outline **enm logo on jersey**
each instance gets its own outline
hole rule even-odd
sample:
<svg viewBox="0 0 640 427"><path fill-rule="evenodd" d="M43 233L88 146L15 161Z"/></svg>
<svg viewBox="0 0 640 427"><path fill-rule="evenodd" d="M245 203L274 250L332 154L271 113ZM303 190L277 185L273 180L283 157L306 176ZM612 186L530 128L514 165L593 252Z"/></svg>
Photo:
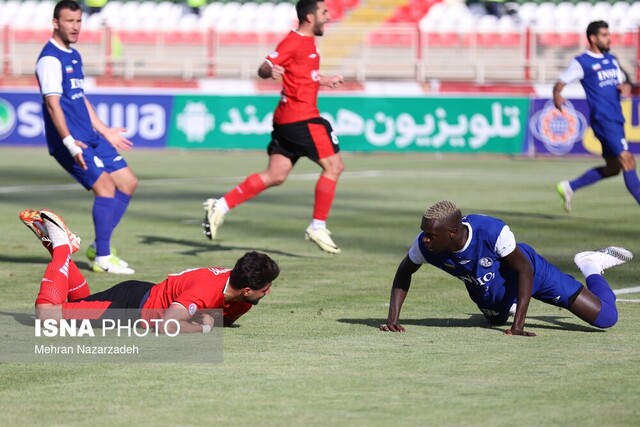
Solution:
<svg viewBox="0 0 640 427"><path fill-rule="evenodd" d="M597 72L597 74L599 81L611 80L612 79L618 80L618 73L617 69L613 68L614 69L601 70Z"/></svg>
<svg viewBox="0 0 640 427"><path fill-rule="evenodd" d="M72 89L82 89L84 86L84 79L69 79L70 83Z"/></svg>
<svg viewBox="0 0 640 427"><path fill-rule="evenodd" d="M585 116L579 111L575 110L574 106L567 100L561 112L554 106L553 101L548 101L543 108L531 116L529 123L529 127L533 135L542 142L547 150L554 155L563 155L571 151L576 142L580 140L587 127L587 121Z"/></svg>

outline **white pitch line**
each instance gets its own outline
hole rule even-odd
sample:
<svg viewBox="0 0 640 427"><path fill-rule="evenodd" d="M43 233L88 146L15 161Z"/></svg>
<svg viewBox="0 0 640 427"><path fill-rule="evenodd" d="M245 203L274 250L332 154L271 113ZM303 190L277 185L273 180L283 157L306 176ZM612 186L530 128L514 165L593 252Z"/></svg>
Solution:
<svg viewBox="0 0 640 427"><path fill-rule="evenodd" d="M613 291L615 295L619 295L635 293L639 293L640 291L640 286L636 286L638 287L633 287L627 288L617 289Z"/></svg>
<svg viewBox="0 0 640 427"><path fill-rule="evenodd" d="M640 303L640 299L617 299L616 303L617 302L623 302L636 303Z"/></svg>

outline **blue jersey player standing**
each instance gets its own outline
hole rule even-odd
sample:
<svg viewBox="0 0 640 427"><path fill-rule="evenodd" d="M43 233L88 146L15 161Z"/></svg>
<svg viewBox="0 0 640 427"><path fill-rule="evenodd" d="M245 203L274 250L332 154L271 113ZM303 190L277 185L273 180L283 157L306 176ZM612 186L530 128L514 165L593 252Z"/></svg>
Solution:
<svg viewBox="0 0 640 427"><path fill-rule="evenodd" d="M81 55L70 45L78 41L82 19L82 9L76 1L62 0L55 5L53 16L53 34L39 56L36 66L36 74L43 99L43 115L49 152L68 173L88 190L92 190L95 196L92 212L96 238L94 244L89 247L87 255L93 262L93 271L120 274L133 274L134 270L112 252L110 242L112 233L125 212L137 185L137 179L123 158L115 149L130 150L133 144L121 134L127 129L109 127L101 121L84 93L84 77Z"/></svg>
<svg viewBox="0 0 640 427"><path fill-rule="evenodd" d="M633 154L629 151L624 132L624 118L620 104L620 94L629 95L632 87L629 82L625 82L625 77L615 57L609 53L610 45L610 35L607 22L596 21L589 24L586 31L589 47L586 52L576 57L562 74L553 89L554 106L561 111L565 100L561 95L562 89L570 82L580 80L585 92L590 111L590 120L592 129L602 146L602 155L606 162L605 166L593 168L573 180L558 183L557 190L564 202L564 208L568 213L571 209L571 200L575 191L603 179L617 175L622 171L626 187L638 203L640 203L640 183L636 171L636 164Z"/></svg>
<svg viewBox="0 0 640 427"><path fill-rule="evenodd" d="M525 331L525 320L531 297L567 309L584 321L599 328L609 328L617 322L618 315L613 291L602 275L602 271L630 260L633 256L627 249L616 247L578 253L573 259L586 278L586 287L571 276L564 273L541 256L530 246L516 242L514 235L508 226L499 219L483 215L469 215L463 218L459 209L451 201L440 201L428 208L423 216L421 226L422 232L416 238L407 255L400 264L394 277L387 321L379 327L382 331L401 332L406 330L399 324L400 311L409 289L412 276L423 264L428 263L461 280L466 286L469 296L492 325L502 325L507 322L512 306L517 303L512 327L504 332L508 335L536 336L531 332Z"/></svg>

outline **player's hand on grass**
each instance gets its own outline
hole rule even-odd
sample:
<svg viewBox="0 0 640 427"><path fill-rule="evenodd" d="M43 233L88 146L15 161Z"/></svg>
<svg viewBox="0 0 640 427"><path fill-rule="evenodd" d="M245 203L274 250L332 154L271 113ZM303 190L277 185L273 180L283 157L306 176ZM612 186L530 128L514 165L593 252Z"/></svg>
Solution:
<svg viewBox="0 0 640 427"><path fill-rule="evenodd" d="M536 335L535 333L522 330L523 329L516 329L512 328L505 331L505 335L511 335L511 336L515 335L531 337L535 337Z"/></svg>
<svg viewBox="0 0 640 427"><path fill-rule="evenodd" d="M397 323L387 323L379 325L379 329L382 331L389 332L405 332L405 328L399 324Z"/></svg>
<svg viewBox="0 0 640 427"><path fill-rule="evenodd" d="M200 322L203 325L207 325L213 328L214 324L214 319L211 315L207 313L203 313L201 317Z"/></svg>
<svg viewBox="0 0 640 427"><path fill-rule="evenodd" d="M129 140L122 135L122 134L128 130L124 128L113 128L109 128L104 131L103 137L115 148L119 150L128 151L132 149L134 144Z"/></svg>

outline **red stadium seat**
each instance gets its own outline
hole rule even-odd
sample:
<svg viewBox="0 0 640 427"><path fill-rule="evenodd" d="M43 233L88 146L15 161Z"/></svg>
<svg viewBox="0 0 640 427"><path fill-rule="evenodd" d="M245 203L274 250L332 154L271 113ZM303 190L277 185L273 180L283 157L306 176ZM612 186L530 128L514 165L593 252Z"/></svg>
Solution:
<svg viewBox="0 0 640 427"><path fill-rule="evenodd" d="M38 30L22 28L18 28L13 30L13 34L15 42L39 42L46 43L49 38L51 38L52 31L50 29L42 30Z"/></svg>
<svg viewBox="0 0 640 427"><path fill-rule="evenodd" d="M117 31L117 35L118 35L122 44L156 44L158 37L158 33L152 30L148 31L136 30L121 30L123 29Z"/></svg>
<svg viewBox="0 0 640 427"><path fill-rule="evenodd" d="M165 44L173 44L196 45L202 45L206 44L206 33L199 31L168 31L163 33L164 40Z"/></svg>

